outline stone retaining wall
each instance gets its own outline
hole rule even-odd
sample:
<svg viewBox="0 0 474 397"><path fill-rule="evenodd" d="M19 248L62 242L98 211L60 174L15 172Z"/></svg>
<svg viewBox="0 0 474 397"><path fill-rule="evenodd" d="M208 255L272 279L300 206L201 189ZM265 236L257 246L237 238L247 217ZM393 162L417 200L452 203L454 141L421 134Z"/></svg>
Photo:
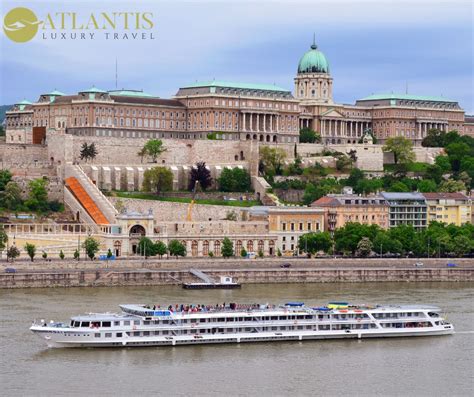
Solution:
<svg viewBox="0 0 474 397"><path fill-rule="evenodd" d="M429 269L287 269L258 269L214 271L205 271L210 276L216 278L222 275L230 275L237 281L244 284L261 283L303 283L366 282L417 282L474 281L474 269L454 269L433 268ZM188 271L154 271L150 270L136 271L115 271L105 272L89 270L72 272L0 274L0 288L62 287L109 286L166 285L180 284L180 282L198 282Z"/></svg>

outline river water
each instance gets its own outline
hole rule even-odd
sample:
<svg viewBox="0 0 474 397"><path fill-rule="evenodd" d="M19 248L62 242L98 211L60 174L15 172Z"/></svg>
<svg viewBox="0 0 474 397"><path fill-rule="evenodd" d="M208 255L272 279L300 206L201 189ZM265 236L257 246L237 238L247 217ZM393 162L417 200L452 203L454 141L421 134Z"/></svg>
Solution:
<svg viewBox="0 0 474 397"><path fill-rule="evenodd" d="M0 290L0 396L60 395L115 396L153 395L176 396L320 396L360 395L369 396L473 396L474 384L474 283L354 283L350 284L287 284L245 285L241 290L187 291L171 286L146 287ZM457 333L453 336L393 339L288 342L251 344L112 349L48 349L42 341L27 330L33 317L67 321L71 315L94 311L116 311L118 303L196 303L211 304L226 302L284 303L289 300L301 300L308 304L324 304L332 300L348 300L355 303L422 303L438 305L444 309L449 321L453 322Z"/></svg>

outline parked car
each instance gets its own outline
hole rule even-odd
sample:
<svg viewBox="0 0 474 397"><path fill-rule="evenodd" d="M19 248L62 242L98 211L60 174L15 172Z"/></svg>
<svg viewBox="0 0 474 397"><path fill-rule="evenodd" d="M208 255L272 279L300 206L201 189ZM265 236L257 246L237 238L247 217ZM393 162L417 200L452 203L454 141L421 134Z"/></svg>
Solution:
<svg viewBox="0 0 474 397"><path fill-rule="evenodd" d="M416 267L422 267L425 265L421 262L418 262L413 265Z"/></svg>
<svg viewBox="0 0 474 397"><path fill-rule="evenodd" d="M454 263L447 263L447 267L457 267L458 265Z"/></svg>
<svg viewBox="0 0 474 397"><path fill-rule="evenodd" d="M283 263L285 264L281 264L280 267L283 268L290 268L291 266L291 264L289 263Z"/></svg>
<svg viewBox="0 0 474 397"><path fill-rule="evenodd" d="M5 273L15 273L17 272L15 268L5 268Z"/></svg>

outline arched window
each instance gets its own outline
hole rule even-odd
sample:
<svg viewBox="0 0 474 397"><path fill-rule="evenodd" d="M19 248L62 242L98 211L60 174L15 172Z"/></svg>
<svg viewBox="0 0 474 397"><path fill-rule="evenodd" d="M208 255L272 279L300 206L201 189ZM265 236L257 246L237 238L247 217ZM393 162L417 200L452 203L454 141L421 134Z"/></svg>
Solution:
<svg viewBox="0 0 474 397"><path fill-rule="evenodd" d="M260 252L260 250L263 254L264 250L264 242L263 240L259 240L258 243L258 252Z"/></svg>
<svg viewBox="0 0 474 397"><path fill-rule="evenodd" d="M191 250L192 256L197 256L198 254L198 242L195 240L192 241Z"/></svg>
<svg viewBox="0 0 474 397"><path fill-rule="evenodd" d="M118 240L114 242L114 254L117 258L118 257L121 255L121 241L118 241Z"/></svg>
<svg viewBox="0 0 474 397"><path fill-rule="evenodd" d="M249 252L253 252L253 240L248 240L247 243L247 251Z"/></svg>
<svg viewBox="0 0 474 397"><path fill-rule="evenodd" d="M218 239L216 242L215 240L214 247L214 255L216 256L220 256L221 254L221 243Z"/></svg>
<svg viewBox="0 0 474 397"><path fill-rule="evenodd" d="M209 241L205 240L203 243L203 254L204 256L208 256L209 252Z"/></svg>
<svg viewBox="0 0 474 397"><path fill-rule="evenodd" d="M240 254L242 250L242 242L241 240L237 240L235 246L235 254L236 256L240 256Z"/></svg>
<svg viewBox="0 0 474 397"><path fill-rule="evenodd" d="M269 254L270 256L274 256L275 254L275 241L273 240L272 239L269 243Z"/></svg>

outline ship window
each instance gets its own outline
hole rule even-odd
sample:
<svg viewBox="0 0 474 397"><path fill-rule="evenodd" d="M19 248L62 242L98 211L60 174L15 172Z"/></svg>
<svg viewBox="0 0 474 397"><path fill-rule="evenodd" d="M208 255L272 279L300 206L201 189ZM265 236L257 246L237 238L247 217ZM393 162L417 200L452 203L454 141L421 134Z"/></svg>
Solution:
<svg viewBox="0 0 474 397"><path fill-rule="evenodd" d="M149 336L150 334L150 332L148 331L144 331L143 334L143 336Z"/></svg>
<svg viewBox="0 0 474 397"><path fill-rule="evenodd" d="M120 326L120 321L114 321L114 326Z"/></svg>
<svg viewBox="0 0 474 397"><path fill-rule="evenodd" d="M130 321L124 321L124 325L127 326L131 325L130 324Z"/></svg>
<svg viewBox="0 0 474 397"><path fill-rule="evenodd" d="M80 322L76 321L74 321L74 325L72 326L76 327L79 327Z"/></svg>
<svg viewBox="0 0 474 397"><path fill-rule="evenodd" d="M133 323L135 325L140 325L140 320L134 320Z"/></svg>
<svg viewBox="0 0 474 397"><path fill-rule="evenodd" d="M145 325L150 325L150 321L146 321L145 319L144 324Z"/></svg>
<svg viewBox="0 0 474 397"><path fill-rule="evenodd" d="M280 320L287 320L287 316L280 316Z"/></svg>
<svg viewBox="0 0 474 397"><path fill-rule="evenodd" d="M162 324L167 324L170 322L167 320L162 320Z"/></svg>
<svg viewBox="0 0 474 397"><path fill-rule="evenodd" d="M105 333L105 337L107 338L111 338L112 337L112 333Z"/></svg>
<svg viewBox="0 0 474 397"><path fill-rule="evenodd" d="M100 333L96 333L94 334L95 338L100 338Z"/></svg>
<svg viewBox="0 0 474 397"><path fill-rule="evenodd" d="M82 322L81 325L83 327L89 327L90 326L90 322L86 321L88 322Z"/></svg>
<svg viewBox="0 0 474 397"><path fill-rule="evenodd" d="M104 321L106 322L102 322L102 327L111 327L111 322L109 321Z"/></svg>
<svg viewBox="0 0 474 397"><path fill-rule="evenodd" d="M120 332L121 333L116 333L116 337L122 337L123 334Z"/></svg>
<svg viewBox="0 0 474 397"><path fill-rule="evenodd" d="M202 318L199 320L202 324L202 322L206 322L206 319L204 318Z"/></svg>

